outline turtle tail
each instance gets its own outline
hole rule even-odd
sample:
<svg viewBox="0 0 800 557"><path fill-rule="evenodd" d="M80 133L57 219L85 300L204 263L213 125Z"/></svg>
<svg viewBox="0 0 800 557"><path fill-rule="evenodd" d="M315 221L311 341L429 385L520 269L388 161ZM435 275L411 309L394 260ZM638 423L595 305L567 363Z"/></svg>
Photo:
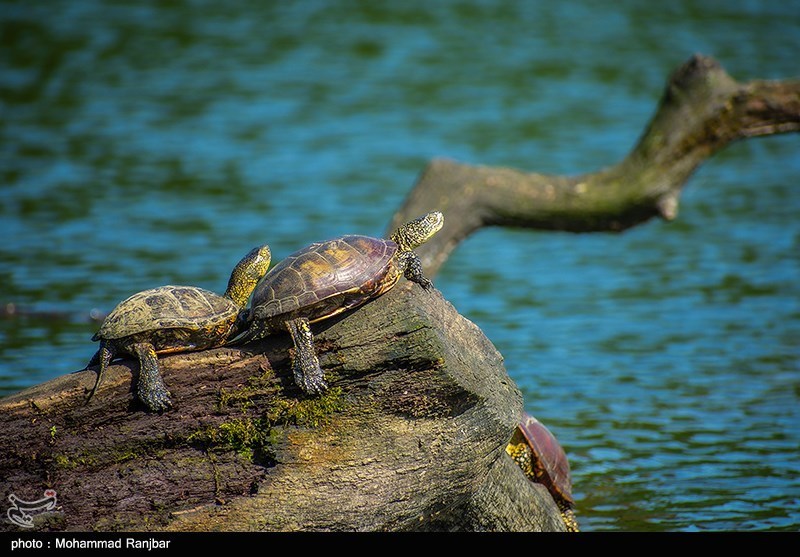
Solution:
<svg viewBox="0 0 800 557"><path fill-rule="evenodd" d="M107 340L102 340L99 349L91 359L87 365L87 369L90 367L99 363L100 367L97 373L96 381L84 404L88 404L94 395L98 388L102 379L103 374L116 353L113 344Z"/></svg>
<svg viewBox="0 0 800 557"><path fill-rule="evenodd" d="M92 357L83 370L87 370L91 367L99 364L100 362L100 350L98 350Z"/></svg>

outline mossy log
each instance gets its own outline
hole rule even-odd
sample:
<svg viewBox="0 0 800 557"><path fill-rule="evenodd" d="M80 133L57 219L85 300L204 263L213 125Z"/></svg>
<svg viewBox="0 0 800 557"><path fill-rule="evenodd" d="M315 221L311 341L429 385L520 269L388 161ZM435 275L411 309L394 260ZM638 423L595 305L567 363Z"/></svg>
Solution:
<svg viewBox="0 0 800 557"><path fill-rule="evenodd" d="M244 346L162 357L162 372L175 406L163 414L148 413L134 398L137 363L127 359L111 367L95 397L86 405L86 395L96 378L93 369L66 375L4 399L0 405L0 474L5 502L11 493L24 500L37 500L46 489L56 490L59 512L34 515L37 528L55 530L142 530L195 531L288 530L321 531L406 530L564 530L559 512L545 489L528 481L503 450L523 412L521 394L505 372L500 354L474 324L462 317L437 291L428 292L406 282L359 309L314 325L320 360L332 389L321 398L305 397L293 384L289 361L289 335L278 335Z"/></svg>

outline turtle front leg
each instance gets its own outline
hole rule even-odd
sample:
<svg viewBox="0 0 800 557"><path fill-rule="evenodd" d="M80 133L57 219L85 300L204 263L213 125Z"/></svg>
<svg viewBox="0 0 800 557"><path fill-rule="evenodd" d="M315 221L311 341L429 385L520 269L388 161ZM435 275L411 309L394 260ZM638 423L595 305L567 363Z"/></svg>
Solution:
<svg viewBox="0 0 800 557"><path fill-rule="evenodd" d="M408 251L398 254L398 262L400 267L403 271L405 278L420 285L423 289L428 290L433 288L433 283L424 275L421 261L418 255L412 251Z"/></svg>
<svg viewBox="0 0 800 557"><path fill-rule="evenodd" d="M568 532L580 532L580 530L574 511L570 506L562 501L558 501L557 504Z"/></svg>
<svg viewBox="0 0 800 557"><path fill-rule="evenodd" d="M309 320L305 318L298 318L293 320L287 321L286 325L294 343L295 353L292 364L292 368L295 382L303 391L309 394L320 395L327 390L328 386L324 379L324 375L315 352L312 333Z"/></svg>
<svg viewBox="0 0 800 557"><path fill-rule="evenodd" d="M153 345L148 343L138 343L129 347L130 351L138 357L140 366L137 388L138 397L151 411L156 412L166 410L172 406L169 393L166 388L160 373L158 359Z"/></svg>

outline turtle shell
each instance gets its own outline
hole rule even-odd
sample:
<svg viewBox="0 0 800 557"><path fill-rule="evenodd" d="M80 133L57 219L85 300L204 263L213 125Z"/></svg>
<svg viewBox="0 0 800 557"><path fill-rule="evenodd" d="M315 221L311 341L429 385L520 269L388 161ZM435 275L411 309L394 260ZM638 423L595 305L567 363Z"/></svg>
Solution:
<svg viewBox="0 0 800 557"><path fill-rule="evenodd" d="M92 340L96 341L102 339L113 340L135 335L145 335L168 329L178 329L193 332L206 333L211 337L222 334L230 328L241 309L231 300L210 291L195 287L167 285L137 293L118 304L106 318Z"/></svg>
<svg viewBox="0 0 800 557"><path fill-rule="evenodd" d="M269 271L254 291L252 301L254 319L282 320L303 316L313 322L321 320L358 306L383 293L395 285L402 273L396 262L397 245L394 241L364 236L351 235L313 244L288 256Z"/></svg>
<svg viewBox="0 0 800 557"><path fill-rule="evenodd" d="M531 451L531 465L535 478L547 488L555 498L559 498L570 504L574 504L572 493L571 475L569 463L565 452L555 437L548 428L531 415L524 413L517 430L524 438Z"/></svg>

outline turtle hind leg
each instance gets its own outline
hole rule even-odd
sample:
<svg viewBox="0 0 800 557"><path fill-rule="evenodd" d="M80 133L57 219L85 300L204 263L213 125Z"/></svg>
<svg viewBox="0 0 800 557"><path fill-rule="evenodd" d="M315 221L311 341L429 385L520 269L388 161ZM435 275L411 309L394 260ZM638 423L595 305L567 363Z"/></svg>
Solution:
<svg viewBox="0 0 800 557"><path fill-rule="evenodd" d="M319 395L325 392L328 386L324 379L324 375L315 352L312 333L309 320L305 318L297 318L287 322L286 325L294 343L295 355L292 362L292 366L295 382L303 391L310 394Z"/></svg>
<svg viewBox="0 0 800 557"><path fill-rule="evenodd" d="M94 365L100 364L100 368L97 374L95 383L86 400L85 404L88 404L96 392L101 382L103 375L109 364L116 354L116 351L112 343L106 340L102 340L98 350L87 364L86 369Z"/></svg>
<svg viewBox="0 0 800 557"><path fill-rule="evenodd" d="M403 272L406 279L420 285L424 290L429 290L433 288L433 283L424 275L421 261L418 255L412 251L408 251L398 254L398 259L399 265Z"/></svg>
<svg viewBox="0 0 800 557"><path fill-rule="evenodd" d="M172 406L169 393L166 388L160 373L158 359L152 344L148 343L137 343L129 347L130 351L138 357L140 365L137 388L138 397L151 411L156 412L166 410Z"/></svg>

